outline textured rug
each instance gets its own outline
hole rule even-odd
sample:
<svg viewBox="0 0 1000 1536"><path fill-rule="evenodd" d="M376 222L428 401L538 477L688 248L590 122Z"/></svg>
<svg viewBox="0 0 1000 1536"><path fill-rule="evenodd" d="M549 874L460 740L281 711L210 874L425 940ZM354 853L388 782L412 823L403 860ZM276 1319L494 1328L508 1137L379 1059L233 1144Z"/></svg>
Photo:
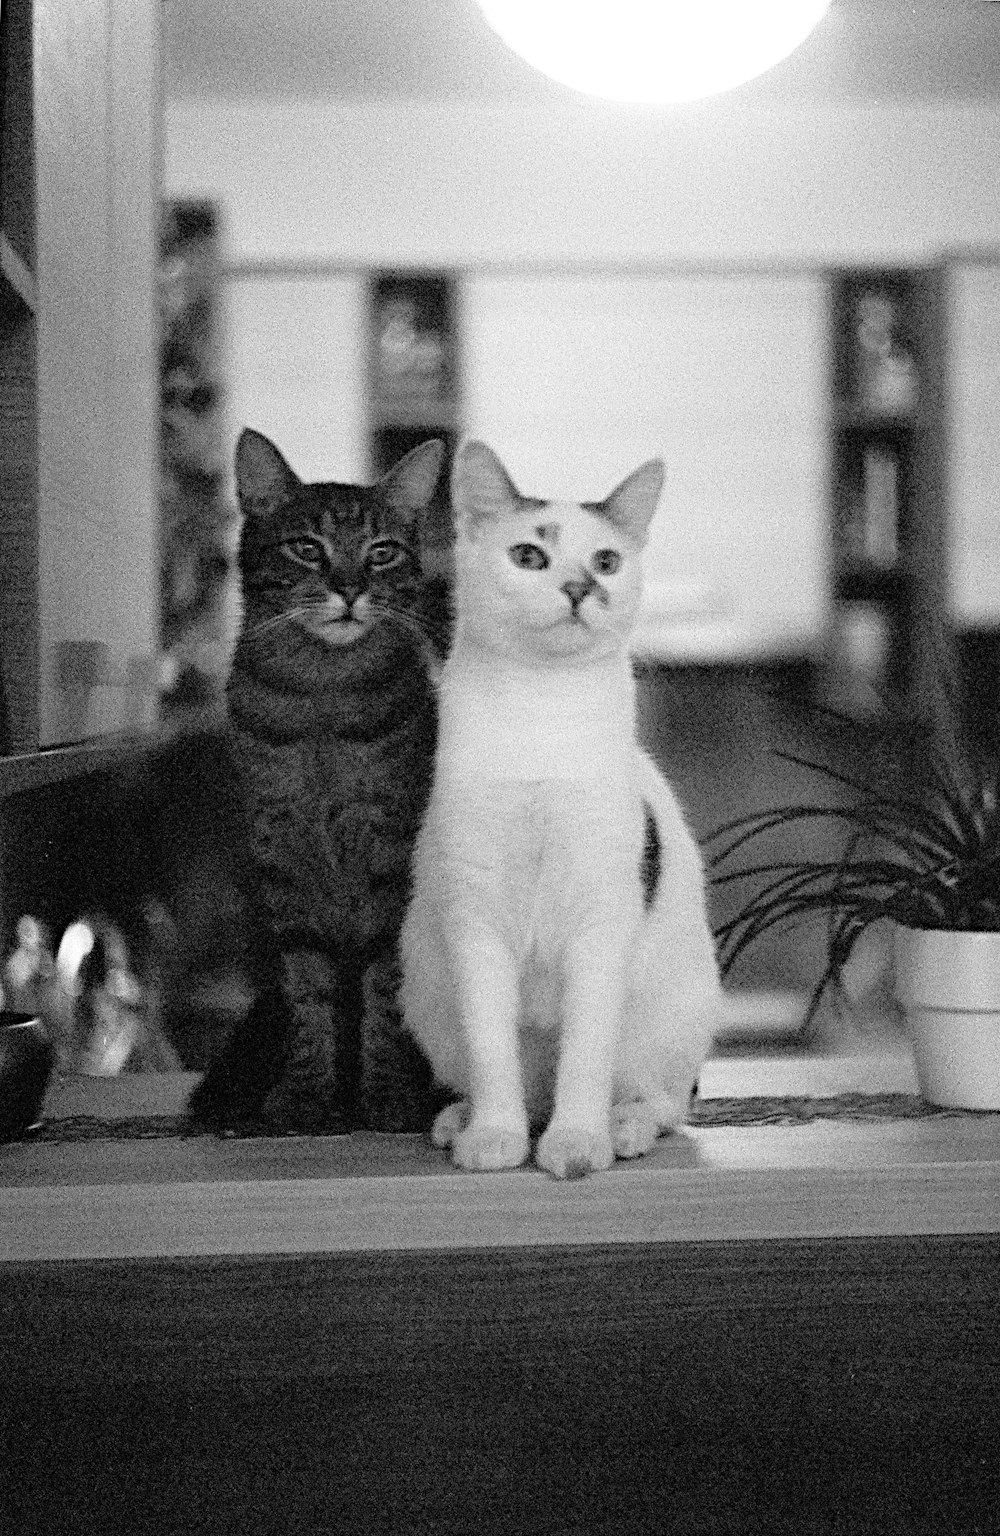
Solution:
<svg viewBox="0 0 1000 1536"><path fill-rule="evenodd" d="M820 1120L863 1121L868 1122L957 1117L990 1113L941 1108L930 1104L917 1095L901 1093L864 1094L848 1093L833 1097L758 1097L694 1100L689 1123L696 1128L711 1128L802 1125ZM33 1141L70 1142L102 1139L118 1140L182 1138L199 1134L182 1115L145 1115L122 1118L105 1118L89 1115L78 1115L48 1121L30 1134Z"/></svg>

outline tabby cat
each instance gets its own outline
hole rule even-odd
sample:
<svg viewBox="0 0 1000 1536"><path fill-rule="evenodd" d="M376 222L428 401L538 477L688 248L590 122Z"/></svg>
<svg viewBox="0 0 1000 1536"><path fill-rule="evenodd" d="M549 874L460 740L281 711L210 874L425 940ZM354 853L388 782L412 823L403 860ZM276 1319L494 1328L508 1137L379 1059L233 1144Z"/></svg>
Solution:
<svg viewBox="0 0 1000 1536"><path fill-rule="evenodd" d="M425 1059L401 1027L397 1009L399 928L407 904L412 847L430 790L436 730L434 674L443 653L448 622L443 582L430 581L421 571L421 517L435 491L444 449L434 440L413 449L375 486L301 482L272 441L248 428L236 447L236 478L242 525L239 558L244 613L227 686L228 736L243 789L255 887L256 1002L194 1091L189 1107L196 1121L216 1129L254 1126L274 1132L336 1133L360 1124L383 1129L425 1128L437 1104Z"/></svg>
<svg viewBox="0 0 1000 1536"><path fill-rule="evenodd" d="M640 556L664 477L659 460L641 466L600 503L554 503L521 495L490 448L472 441L458 454L451 488L456 524L456 634L441 680L439 737L432 797L415 853L414 892L402 934L404 1016L444 1085L461 1094L434 1122L433 1137L463 1168L492 1169L518 1165L528 1157L530 1132L541 1131L535 1161L558 1177L577 1176L648 1151L658 1134L682 1123L718 1014L720 990L699 852L668 783L636 743L634 687L627 647L641 594Z"/></svg>

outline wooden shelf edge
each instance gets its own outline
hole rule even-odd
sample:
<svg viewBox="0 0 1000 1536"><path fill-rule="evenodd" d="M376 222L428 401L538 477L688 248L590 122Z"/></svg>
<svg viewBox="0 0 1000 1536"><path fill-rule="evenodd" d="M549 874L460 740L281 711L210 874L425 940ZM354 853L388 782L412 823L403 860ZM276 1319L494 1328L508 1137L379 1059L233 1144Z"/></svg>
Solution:
<svg viewBox="0 0 1000 1536"><path fill-rule="evenodd" d="M422 1135L231 1139L203 1136L19 1143L0 1148L0 1262L34 1259L116 1259L254 1254L648 1245L657 1243L939 1236L1000 1233L1000 1115L872 1121L822 1119L804 1125L690 1126L662 1140L647 1157L580 1181L559 1183L533 1167L493 1174L462 1174ZM196 1075L147 1075L144 1081L82 1079L53 1090L48 1113L177 1110ZM718 1062L716 1089L732 1086L732 1062ZM824 1064L840 1082L845 1064L832 1059ZM775 1062L750 1063L773 1081Z"/></svg>
<svg viewBox="0 0 1000 1536"><path fill-rule="evenodd" d="M337 1161L351 1150L318 1144L307 1168L297 1168L310 1149L296 1149L293 1166L282 1169L284 1148L265 1142L248 1149L197 1137L178 1142L94 1144L89 1148L39 1148L28 1154L36 1176L19 1180L13 1157L0 1184L0 1262L172 1257L643 1245L685 1242L876 1238L992 1234L1000 1231L1000 1152L995 1131L949 1124L935 1130L862 1126L686 1130L645 1160L563 1184L533 1169L475 1175L428 1167L429 1154L413 1148L414 1171L369 1174L339 1171ZM86 1167L102 1148L111 1155L110 1167Z"/></svg>
<svg viewBox="0 0 1000 1536"><path fill-rule="evenodd" d="M135 734L98 737L88 742L0 758L0 801L11 795L60 782L67 781L114 767L150 749L154 744L154 738Z"/></svg>
<svg viewBox="0 0 1000 1536"><path fill-rule="evenodd" d="M0 287L8 293L15 295L22 305L32 313L37 312L38 302L37 285L34 275L11 244L6 234L0 231Z"/></svg>

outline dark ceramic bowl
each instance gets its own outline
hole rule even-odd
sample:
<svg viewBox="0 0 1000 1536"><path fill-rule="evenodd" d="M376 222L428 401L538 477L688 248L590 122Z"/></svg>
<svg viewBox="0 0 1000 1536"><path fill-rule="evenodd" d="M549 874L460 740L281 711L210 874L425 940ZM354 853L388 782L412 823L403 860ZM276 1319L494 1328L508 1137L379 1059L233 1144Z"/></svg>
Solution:
<svg viewBox="0 0 1000 1536"><path fill-rule="evenodd" d="M47 1031L41 1019L28 1013L1 1011L0 1016L0 1142L12 1141L39 1125L43 1101L55 1062L55 1054Z"/></svg>

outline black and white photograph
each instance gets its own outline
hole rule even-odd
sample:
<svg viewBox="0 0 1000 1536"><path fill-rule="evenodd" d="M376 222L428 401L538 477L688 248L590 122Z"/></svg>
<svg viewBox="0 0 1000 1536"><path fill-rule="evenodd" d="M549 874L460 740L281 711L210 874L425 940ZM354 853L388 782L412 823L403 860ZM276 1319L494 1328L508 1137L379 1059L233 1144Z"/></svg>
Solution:
<svg viewBox="0 0 1000 1536"><path fill-rule="evenodd" d="M1000 1536L1000 0L1 0L0 67L0 1531L32 1536Z"/></svg>

